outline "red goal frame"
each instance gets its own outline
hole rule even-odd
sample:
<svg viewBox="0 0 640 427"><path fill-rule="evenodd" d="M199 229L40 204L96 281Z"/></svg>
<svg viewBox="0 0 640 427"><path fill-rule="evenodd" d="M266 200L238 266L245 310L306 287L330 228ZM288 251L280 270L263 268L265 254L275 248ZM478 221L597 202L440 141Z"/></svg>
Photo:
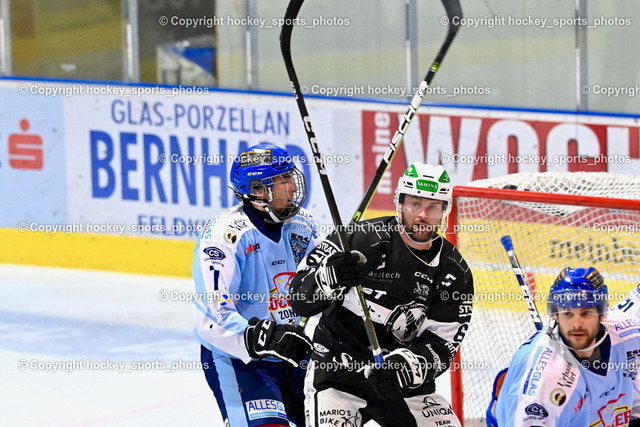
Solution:
<svg viewBox="0 0 640 427"><path fill-rule="evenodd" d="M459 198L479 198L526 202L534 202L550 204L568 205L633 210L640 211L640 200L601 197L570 194L552 193L503 189L466 186L454 186L452 194L452 209L448 218L448 223L445 236L456 248L458 243L457 234L457 207ZM461 359L459 348L451 368L451 391L452 409L464 426L463 402L464 392L462 385L462 376L459 368ZM487 396L487 405L491 397Z"/></svg>

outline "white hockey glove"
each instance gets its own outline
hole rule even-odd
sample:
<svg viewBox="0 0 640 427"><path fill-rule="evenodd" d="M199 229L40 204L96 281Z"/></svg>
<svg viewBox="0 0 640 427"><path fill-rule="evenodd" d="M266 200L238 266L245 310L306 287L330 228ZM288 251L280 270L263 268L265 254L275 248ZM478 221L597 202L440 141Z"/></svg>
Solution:
<svg viewBox="0 0 640 427"><path fill-rule="evenodd" d="M282 325L272 321L266 320L260 320L255 317L249 320L249 325L244 333L245 345L251 358L261 359L271 355L290 364L294 367L298 367L299 364L312 349L312 344L308 337L304 334L302 326L286 325Z"/></svg>
<svg viewBox="0 0 640 427"><path fill-rule="evenodd" d="M401 348L395 350L387 355L383 364L381 367L368 367L365 371L365 376L373 389L378 396L383 399L389 399L399 394L408 389L419 387L425 381L427 372L426 362L426 358L413 352L409 349Z"/></svg>
<svg viewBox="0 0 640 427"><path fill-rule="evenodd" d="M366 258L363 254L353 249L350 253L341 252L335 253L321 261L320 265L315 273L315 279L321 291L329 298L333 299L340 298L347 289L360 284L365 277L367 272L365 268Z"/></svg>

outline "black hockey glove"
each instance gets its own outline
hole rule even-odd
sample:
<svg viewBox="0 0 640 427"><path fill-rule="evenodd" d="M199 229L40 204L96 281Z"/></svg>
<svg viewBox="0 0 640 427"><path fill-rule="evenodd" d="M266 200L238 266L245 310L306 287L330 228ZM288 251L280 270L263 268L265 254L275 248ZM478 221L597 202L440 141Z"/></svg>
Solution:
<svg viewBox="0 0 640 427"><path fill-rule="evenodd" d="M271 355L288 363L297 368L299 364L312 349L312 344L308 337L303 332L304 328L300 326L278 324L275 322L267 320L260 320L255 317L249 320L249 325L244 333L245 345L251 358L261 359Z"/></svg>
<svg viewBox="0 0 640 427"><path fill-rule="evenodd" d="M358 251L353 250L349 253L341 252L335 253L321 261L320 265L315 273L315 279L321 291L329 298L334 299L341 297L346 290L361 283L366 276L366 272L365 267L366 259L364 255Z"/></svg>
<svg viewBox="0 0 640 427"><path fill-rule="evenodd" d="M387 355L382 366L378 368L369 367L365 372L365 376L376 394L382 399L389 399L408 389L419 387L425 381L427 372L426 363L426 358L411 351L404 348L400 348L395 350Z"/></svg>

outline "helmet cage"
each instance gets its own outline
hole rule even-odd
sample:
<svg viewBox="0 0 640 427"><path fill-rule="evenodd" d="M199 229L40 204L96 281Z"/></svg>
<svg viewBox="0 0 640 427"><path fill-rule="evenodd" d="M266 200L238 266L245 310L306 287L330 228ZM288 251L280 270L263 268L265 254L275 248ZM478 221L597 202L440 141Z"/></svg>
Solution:
<svg viewBox="0 0 640 427"><path fill-rule="evenodd" d="M304 175L296 167L292 158L286 150L269 143L262 143L252 147L238 155L235 159L231 168L230 177L232 188L237 198L245 203L252 202L264 208L275 223L295 216L307 198L307 189ZM293 180L297 188L292 198L287 195L274 194L273 187L279 182L283 183L289 180ZM291 203L283 208L277 213L273 205L275 200L287 198Z"/></svg>
<svg viewBox="0 0 640 427"><path fill-rule="evenodd" d="M304 175L295 167L289 171L278 175L257 180L251 180L249 184L250 189L249 194L245 196L246 200L253 202L265 208L268 212L275 214L280 221L291 218L296 215L307 198L306 183ZM274 184L286 182L288 180L293 180L297 189L291 199L285 193L283 197L287 199L292 203L282 208L279 213L275 211L272 204L279 199L280 194L275 194L273 190Z"/></svg>

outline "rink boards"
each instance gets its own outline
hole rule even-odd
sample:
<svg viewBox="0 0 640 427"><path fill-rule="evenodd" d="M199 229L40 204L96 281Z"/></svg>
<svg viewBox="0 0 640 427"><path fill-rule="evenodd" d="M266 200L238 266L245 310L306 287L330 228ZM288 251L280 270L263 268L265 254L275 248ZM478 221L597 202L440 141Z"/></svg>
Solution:
<svg viewBox="0 0 640 427"><path fill-rule="evenodd" d="M301 119L291 94L245 92L208 88L206 93L171 95L170 87L64 81L0 79L0 130L0 189L4 201L0 216L0 238L8 245L0 254L0 262L51 265L183 276L188 276L194 243L206 221L236 203L228 178L232 158L251 145L265 141L285 146L306 176L309 196L305 206L317 217L321 233L327 234L334 230ZM369 207L373 210L393 211L392 191L408 163L418 160L445 165L455 185L517 171L570 170L607 170L635 174L640 170L637 148L639 128L633 118L621 116L424 104L420 109ZM311 120L344 223L349 220L406 110L406 101L308 96ZM586 165L566 159L593 159Z"/></svg>

